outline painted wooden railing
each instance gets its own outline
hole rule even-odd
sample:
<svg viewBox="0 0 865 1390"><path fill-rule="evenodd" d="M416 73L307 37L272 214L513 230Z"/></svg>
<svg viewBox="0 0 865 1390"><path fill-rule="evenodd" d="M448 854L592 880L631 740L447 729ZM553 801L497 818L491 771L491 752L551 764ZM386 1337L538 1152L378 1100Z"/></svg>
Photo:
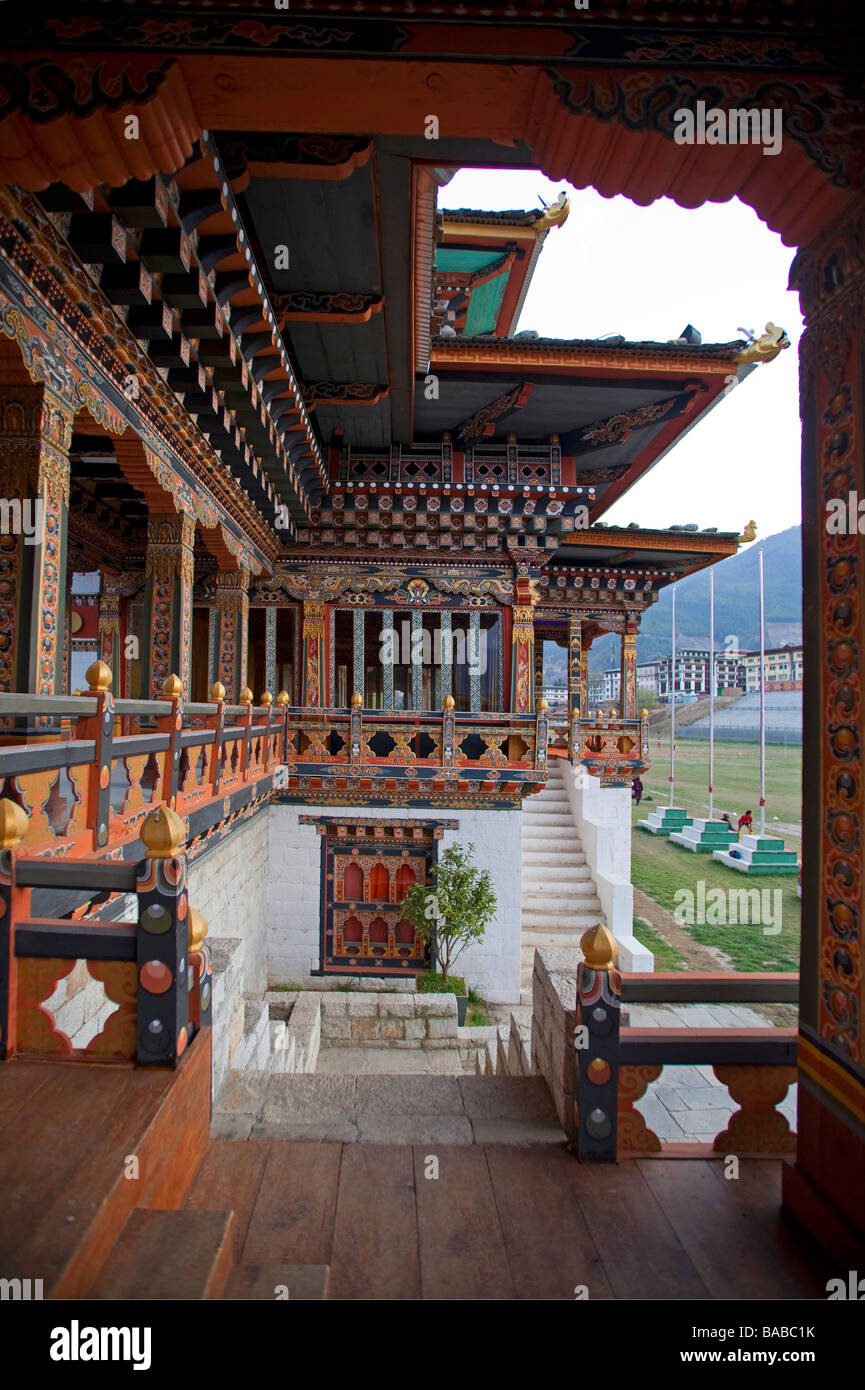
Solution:
<svg viewBox="0 0 865 1390"><path fill-rule="evenodd" d="M731 1115L717 1113L726 1126L714 1139L710 1150L724 1154L781 1154L795 1152L795 1136L777 1109L797 1077L797 1028L644 1028L621 1026L621 1005L629 1003L712 1003L798 1002L797 973L621 974L615 969L616 942L602 925L584 934L581 943L585 959L578 965L575 1047L575 1125L579 1158L607 1162L626 1156L700 1156L706 1146L692 1143L663 1143L648 1126L636 1106L650 1084L661 1076L665 1066L708 1065L740 1108Z"/></svg>
<svg viewBox="0 0 865 1390"><path fill-rule="evenodd" d="M629 786L635 776L641 776L650 766L649 754L648 713L644 709L639 719L624 719L611 710L608 716L600 712L586 718L571 717L568 733L569 760L575 765L580 762L589 774L599 777L602 786Z"/></svg>
<svg viewBox="0 0 865 1390"><path fill-rule="evenodd" d="M205 919L188 904L184 821L167 806L148 811L139 833L145 856L139 861L34 857L23 844L28 818L18 803L0 798L0 1061L17 1055L75 1061L116 1060L147 1066L175 1066L196 1035L211 1024L212 968ZM102 983L107 1000L117 1005L84 1049L76 1049L45 1004L81 959L91 979ZM84 889L87 894L135 894L134 920L120 922L34 917L30 908L33 888Z"/></svg>
<svg viewBox="0 0 865 1390"><path fill-rule="evenodd" d="M361 695L354 694L349 712L336 709L287 710L286 764L289 777L340 779L381 785L393 778L405 784L469 782L497 786L544 782L547 766L548 720L546 705L542 700L536 715L455 713L453 697L447 696L442 713L386 712L361 708Z"/></svg>

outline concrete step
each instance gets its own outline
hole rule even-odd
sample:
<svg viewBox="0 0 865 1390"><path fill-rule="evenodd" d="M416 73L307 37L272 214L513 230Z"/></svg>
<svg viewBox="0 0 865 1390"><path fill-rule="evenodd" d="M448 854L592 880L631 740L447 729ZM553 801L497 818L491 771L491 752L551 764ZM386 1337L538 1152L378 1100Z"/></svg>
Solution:
<svg viewBox="0 0 865 1390"><path fill-rule="evenodd" d="M222 1297L232 1267L235 1217L233 1211L171 1210L136 1210L131 1212L87 1298L103 1300L214 1300Z"/></svg>
<svg viewBox="0 0 865 1390"><path fill-rule="evenodd" d="M572 885L568 891L555 894L540 889L531 893L523 893L521 901L522 916L524 923L535 918L568 918L573 911L582 912L594 909L600 901L594 885L590 879Z"/></svg>
<svg viewBox="0 0 865 1390"><path fill-rule="evenodd" d="M552 886L553 892L562 892L565 886L585 882L591 882L591 874L588 865L573 865L560 866L556 859L547 865L528 865L523 867L522 885L524 897L527 891L545 891Z"/></svg>
<svg viewBox="0 0 865 1390"><path fill-rule="evenodd" d="M545 823L523 828L522 841L524 847L531 847L535 844L540 845L550 844L554 841L562 845L575 843L580 846L580 843L575 826L552 825Z"/></svg>
<svg viewBox="0 0 865 1390"><path fill-rule="evenodd" d="M524 868L542 868L548 866L557 870L567 870L573 867L586 866L586 854L580 850L557 849L553 854L549 854L539 849L523 849L522 862Z"/></svg>
<svg viewBox="0 0 865 1390"><path fill-rule="evenodd" d="M585 877L568 880L563 884L561 880L554 888L551 879L544 883L527 883L523 879L523 909L533 909L546 904L551 912L565 912L574 899L594 898L598 896L594 884L588 876L588 869L584 869Z"/></svg>
<svg viewBox="0 0 865 1390"><path fill-rule="evenodd" d="M534 935L548 931L584 931L600 922L603 918L603 911L598 898L581 901L580 910L573 910L559 914L524 909L521 914L521 931L523 936Z"/></svg>

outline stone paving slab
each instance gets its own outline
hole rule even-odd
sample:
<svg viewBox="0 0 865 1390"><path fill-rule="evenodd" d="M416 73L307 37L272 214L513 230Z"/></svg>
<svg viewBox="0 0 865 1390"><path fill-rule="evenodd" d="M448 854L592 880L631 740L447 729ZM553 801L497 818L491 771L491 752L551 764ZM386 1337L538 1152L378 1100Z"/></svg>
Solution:
<svg viewBox="0 0 865 1390"><path fill-rule="evenodd" d="M406 1114L360 1111L357 1118L358 1142L389 1144L436 1144L441 1145L462 1144L469 1145L476 1141L472 1124L466 1116L461 1114Z"/></svg>
<svg viewBox="0 0 865 1390"><path fill-rule="evenodd" d="M267 1084L261 1119L266 1124L281 1123L326 1124L331 1121L344 1118L353 1114L356 1100L356 1078L352 1076L337 1076L313 1074L284 1074L271 1077Z"/></svg>
<svg viewBox="0 0 865 1390"><path fill-rule="evenodd" d="M535 1120L556 1122L555 1111L545 1080L540 1076L519 1077L513 1076L474 1076L461 1076L459 1085L466 1113L473 1119L499 1119L505 1117L530 1121Z"/></svg>
<svg viewBox="0 0 865 1390"><path fill-rule="evenodd" d="M393 1114L450 1115L464 1115L463 1097L456 1077L440 1076L428 1076L421 1087L412 1077L389 1076L380 1078L360 1076L357 1081L357 1110L364 1112L385 1112Z"/></svg>

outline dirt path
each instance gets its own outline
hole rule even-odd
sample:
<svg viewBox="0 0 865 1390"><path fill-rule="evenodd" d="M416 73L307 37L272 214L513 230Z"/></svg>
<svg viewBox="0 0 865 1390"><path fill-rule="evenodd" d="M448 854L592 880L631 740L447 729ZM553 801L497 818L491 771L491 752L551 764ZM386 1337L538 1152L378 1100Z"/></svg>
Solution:
<svg viewBox="0 0 865 1390"><path fill-rule="evenodd" d="M718 948L712 948L695 942L685 928L677 923L673 915L644 893L634 888L634 914L641 917L659 932L664 938L684 959L689 969L699 971L733 970L733 964L728 955ZM635 933L639 938L639 927Z"/></svg>

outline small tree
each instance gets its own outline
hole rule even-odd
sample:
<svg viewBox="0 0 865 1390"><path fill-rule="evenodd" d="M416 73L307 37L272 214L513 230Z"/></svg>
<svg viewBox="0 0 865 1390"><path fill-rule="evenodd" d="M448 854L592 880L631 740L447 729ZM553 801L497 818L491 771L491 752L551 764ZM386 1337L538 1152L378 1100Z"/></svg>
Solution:
<svg viewBox="0 0 865 1390"><path fill-rule="evenodd" d="M446 850L431 869L432 886L415 884L408 889L402 906L404 913L425 941L430 943L441 970L442 979L445 983L457 957L468 944L482 939L486 927L495 914L497 904L489 870L479 870L473 863L474 844L464 847L456 843Z"/></svg>

